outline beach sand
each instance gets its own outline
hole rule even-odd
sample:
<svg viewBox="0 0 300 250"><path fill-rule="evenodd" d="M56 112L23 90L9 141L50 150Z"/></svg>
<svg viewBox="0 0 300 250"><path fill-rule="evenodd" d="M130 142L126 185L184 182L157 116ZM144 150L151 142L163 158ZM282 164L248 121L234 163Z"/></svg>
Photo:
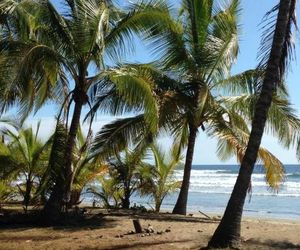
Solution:
<svg viewBox="0 0 300 250"><path fill-rule="evenodd" d="M138 216L143 227L147 228L149 223L156 232L149 236L147 235L135 234L127 235L128 231L134 230L132 219L137 217L132 215L109 214L90 218L95 222L88 225L79 225L71 227L42 228L30 227L23 228L17 227L0 228L0 249L6 250L15 249L105 249L149 249L153 250L160 249L198 249L205 246L219 222L203 219L205 218L196 218L201 214L196 214L192 217L174 216L167 214L163 214L158 216L154 215L147 217L149 215ZM243 219L242 228L243 249L300 249L300 221L245 218ZM165 233L159 234L155 233L162 230ZM170 232L165 232L168 228Z"/></svg>

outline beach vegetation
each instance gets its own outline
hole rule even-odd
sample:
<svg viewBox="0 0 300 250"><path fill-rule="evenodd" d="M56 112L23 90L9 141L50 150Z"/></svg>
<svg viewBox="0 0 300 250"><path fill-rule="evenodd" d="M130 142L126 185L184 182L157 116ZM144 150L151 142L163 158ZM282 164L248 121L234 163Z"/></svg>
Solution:
<svg viewBox="0 0 300 250"><path fill-rule="evenodd" d="M125 149L125 150L108 159L107 163L109 167L109 175L112 180L113 178L113 183L114 183L113 187L119 195L119 199L121 202L121 207L125 209L130 209L130 199L133 193L137 192L141 186L141 169L148 164L144 161L145 153L146 153L145 149L141 150L135 150Z"/></svg>
<svg viewBox="0 0 300 250"><path fill-rule="evenodd" d="M175 177L175 172L181 164L183 159L182 155L177 152L176 145L170 150L168 155L166 150L156 143L152 143L149 147L153 155L154 159L154 163L144 167L141 170L141 180L143 183L139 191L143 195L147 195L151 197L154 201L155 207L155 212L159 212L163 201L166 197L166 196L178 191L181 185L181 181L178 181Z"/></svg>
<svg viewBox="0 0 300 250"><path fill-rule="evenodd" d="M255 164L262 164L266 182L272 191L278 192L285 178L284 164L261 143L264 133L274 136L283 147L289 148L298 144L298 157L300 153L300 120L289 99L289 94L285 80L294 49L292 34L297 25L295 12L297 0L282 0L265 16L258 67L241 72L235 72L233 67L238 58L241 29L241 0L182 0L177 10L168 1L150 0L130 2L126 5L108 0L59 0L60 10L52 0L0 0L0 113L13 113L17 118L17 123L1 118L0 123L8 124L0 130L0 221L9 221L2 212L2 204L15 202L22 206L24 218L29 220L31 209L39 211L38 221L47 224L58 224L74 218L81 220L85 214L74 213L72 218L70 211L80 211L79 206L92 195L94 208L97 200L105 209L123 209L129 213L148 211L145 204L132 205L132 200L138 196L152 201L146 204L159 214L166 196L178 191L178 197L172 213L186 215L194 155L201 154L201 141L199 153L195 146L200 133L217 140L216 154L222 162L234 156L240 165L237 179L223 217L206 248L239 248L241 241L241 221L246 197L251 191L251 179ZM26 127L28 117L36 114L43 106L50 105L57 107L54 132L49 138L40 138L41 123ZM132 55L135 43L141 40L152 52L151 62L137 63L124 62L125 56ZM92 127L98 113L118 118L109 121L93 134ZM165 137L172 141L172 147L168 149L158 141ZM182 179L178 178L179 166L183 171ZM83 128L84 122L87 126L86 133ZM200 211L207 219L211 217Z"/></svg>
<svg viewBox="0 0 300 250"><path fill-rule="evenodd" d="M103 207L109 209L115 208L120 208L122 204L122 200L121 199L122 195L122 191L116 188L117 184L115 179L109 176L109 171L108 173L97 177L94 181L98 181L98 184L100 184L100 188L94 185L90 185L87 189L87 193L89 193L93 195L94 202L98 202Z"/></svg>
<svg viewBox="0 0 300 250"><path fill-rule="evenodd" d="M8 128L2 129L2 134L5 139L0 145L0 169L2 180L2 186L9 183L13 186L9 190L18 190L18 193L21 197L25 212L28 207L36 198L34 195L40 184L41 177L45 171L48 159L49 151L49 141L42 141L39 136L40 121L37 125L36 131L32 128L19 128L18 133ZM11 193L8 191L7 195Z"/></svg>

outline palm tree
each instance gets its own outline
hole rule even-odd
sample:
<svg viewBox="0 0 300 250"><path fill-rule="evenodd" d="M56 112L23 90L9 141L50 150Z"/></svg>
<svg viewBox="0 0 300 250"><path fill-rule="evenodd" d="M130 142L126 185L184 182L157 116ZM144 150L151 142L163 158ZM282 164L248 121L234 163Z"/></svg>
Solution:
<svg viewBox="0 0 300 250"><path fill-rule="evenodd" d="M181 70L185 77L180 81L184 82L188 91L185 97L190 99L190 103L185 116L186 124L188 131L188 135L186 159L182 184L178 198L172 213L182 214L186 214L189 184L196 139L198 132L198 128L204 129L205 115L211 102L211 94L210 85L214 85L219 80L227 77L232 64L235 60L238 52L238 17L240 9L238 0L231 1L224 9L215 7L217 1L183 1L182 7L183 9L181 31L176 37L176 43L181 45L178 50L180 54L175 51L174 43L167 47L167 52L163 59L169 65L175 70Z"/></svg>
<svg viewBox="0 0 300 250"><path fill-rule="evenodd" d="M96 180L101 184L100 191L98 186L91 185L87 190L87 193L92 193L95 199L100 199L100 200L103 204L104 208L118 208L122 206L122 197L123 193L122 190L116 188L117 184L116 180L110 176L109 171L107 174L101 175L96 177ZM110 203L113 202L113 204Z"/></svg>
<svg viewBox="0 0 300 250"><path fill-rule="evenodd" d="M237 16L239 12L239 1L232 1L224 7L220 9L210 1L184 1L182 15L173 21L172 25L162 28L162 33L150 33L148 39L154 41L152 45L162 56L159 61L153 64L139 65L130 64L110 69L103 84L106 88L106 92L94 97L94 113L97 109L104 110L109 104L110 110L124 110L123 102L129 94L117 83L110 80L116 73L121 72L125 75L138 76L141 80L139 86L151 89L150 93L158 108L157 130L150 130L149 125L144 122L147 116L143 114L118 120L107 125L99 132L95 139L94 148L103 154L120 150L128 142L138 143L143 142L145 138L152 139L158 136L158 131L163 129L171 132L180 149L187 147L186 157L183 180L179 196L173 212L177 213L186 214L186 209L190 175L196 137L200 129L212 137L217 137L220 141L219 152L223 158L222 154L227 152L237 155L240 162L243 157L249 134L248 124L253 115L253 106L260 90L259 80L263 77L261 70L249 70L234 76L230 76L230 70L237 54L237 37L238 31ZM289 145L300 124L288 103L286 91L283 86L272 104L272 113L276 118L269 117L268 125L273 133L284 143ZM278 187L278 181L282 180L283 165L270 154L267 158L266 150L262 149L261 157L265 157L264 161L268 175L272 169L277 177L273 183L269 182L272 187ZM141 88L130 89L130 95L134 95L141 100L151 100L149 94L144 97ZM273 168L271 162L266 159L272 157L276 163ZM229 93L226 97L219 97L220 93L223 95ZM196 21L199 22L196 29ZM121 98L120 94L126 97Z"/></svg>
<svg viewBox="0 0 300 250"><path fill-rule="evenodd" d="M166 196L180 188L181 184L181 181L177 181L174 177L174 172L179 165L181 164L182 156L177 153L176 147L173 147L170 154L168 155L162 150L160 146L155 143L149 146L153 154L155 162L155 166L147 166L141 169L141 178L143 183L139 191L143 195L149 195L153 197L155 204L155 211L159 212L162 203Z"/></svg>
<svg viewBox="0 0 300 250"><path fill-rule="evenodd" d="M49 200L53 205L52 209L47 209L59 214L64 201L69 199L74 172L72 164L73 150L75 146L76 136L83 107L89 103L89 98L88 94L93 92L100 79L104 77L102 73L106 67L104 59L109 58L115 60L128 50L124 46L131 45L130 38L133 32L144 32L146 27L155 32L155 23L158 19L165 23L164 3L151 6L146 4L134 5L126 13L120 10L109 0L89 0L85 1L77 0L66 0L66 15L59 13L49 1L6 1L0 4L1 12L9 16L9 25L3 25L4 30L0 46L0 50L5 59L1 61L1 77L11 72L9 81L2 80L5 87L3 108L16 103L21 105L20 112L24 118L33 108L37 109L50 98L60 100L66 110L66 126L68 126L68 117L72 102L74 103L73 112L67 138L67 142L64 151L64 171L65 181L57 181L56 184L62 186L56 188ZM27 21L25 31L19 25L19 17ZM124 81L129 79L118 76L113 80L117 81ZM89 76L92 67L96 68L95 75ZM133 100L134 104L140 100ZM61 96L66 96L62 101Z"/></svg>
<svg viewBox="0 0 300 250"><path fill-rule="evenodd" d="M3 203L8 200L9 200L14 197L16 192L15 188L12 183L13 181L13 179L7 179L5 180L1 180L0 183L0 210L1 208L1 203Z"/></svg>
<svg viewBox="0 0 300 250"><path fill-rule="evenodd" d="M265 73L260 94L255 106L254 116L252 123L252 129L246 151L242 161L238 177L223 217L220 223L208 245L209 248L218 248L235 247L239 245L240 241L240 231L243 206L250 183L251 177L266 123L269 109L272 103L272 98L278 86L282 81L285 75L285 71L291 50L291 43L292 25L296 23L295 14L296 0L281 0L279 4L268 14L272 13L278 10L278 13L274 33L267 32L267 37L263 38L263 42L269 42L269 45L264 44L262 48L268 50L263 52L269 54L262 59L266 60L261 62L260 67L265 68Z"/></svg>
<svg viewBox="0 0 300 250"><path fill-rule="evenodd" d="M47 158L47 152L48 142L42 142L38 137L40 124L39 122L35 133L32 128L21 129L17 134L13 131L9 129L6 129L1 132L6 136L7 143L1 143L0 156L0 167L3 172L3 180L11 176L15 176L15 180L24 180L25 182L24 188L19 183L18 187L23 197L24 210L27 211L28 206L32 199L32 192L38 177L42 176L43 172L46 170Z"/></svg>
<svg viewBox="0 0 300 250"><path fill-rule="evenodd" d="M76 145L73 152L72 163L74 168L73 183L71 191L70 199L66 205L68 207L80 204L80 198L83 188L91 181L97 178L98 175L107 172L107 165L103 164L103 162L91 156L90 147L91 147L92 137L91 131L86 137L79 126L76 138ZM50 142L52 143L50 155L48 161L48 166L44 174L41 179L41 184L37 193L47 197L52 193L56 193L57 195L61 195L60 190L61 185L60 183L65 181L65 176L61 166L64 162L64 149L67 142L67 130L64 124L58 121L56 129L51 137ZM43 209L47 214L51 214L52 205L53 203L48 201ZM48 223L52 221L45 220L44 223ZM60 182L58 186L56 182ZM49 199L53 199L50 195Z"/></svg>
<svg viewBox="0 0 300 250"><path fill-rule="evenodd" d="M95 179L99 181L101 185L101 190L99 191L97 187L92 187L88 188L88 192L93 194L101 199L106 207L121 207L125 209L130 209L130 199L133 193L140 190L143 182L142 169L145 169L150 166L142 160L145 158L146 148L137 148L137 147L131 150L127 148L120 152L116 152L115 155L111 156L107 159L103 169L102 174L98 175ZM102 158L102 155L94 154L94 162ZM109 204L112 199L114 201L114 205Z"/></svg>
<svg viewBox="0 0 300 250"><path fill-rule="evenodd" d="M78 205L80 202L80 197L84 188L90 182L96 180L97 176L101 176L106 173L108 169L107 165L100 161L89 156L91 154L90 150L92 139L92 135L90 134L86 136L82 132L81 128L78 129L76 140L76 146L74 152L73 160L74 172L74 177L73 184L71 192L71 198L69 202L70 206L74 205Z"/></svg>
<svg viewBox="0 0 300 250"><path fill-rule="evenodd" d="M140 186L140 169L147 165L143 161L145 150L140 151L136 149L132 150L126 149L125 151L117 154L113 157L108 160L108 164L110 169L110 174L111 178L115 180L115 190L121 190L121 207L125 209L130 209L130 198L134 192L138 190Z"/></svg>

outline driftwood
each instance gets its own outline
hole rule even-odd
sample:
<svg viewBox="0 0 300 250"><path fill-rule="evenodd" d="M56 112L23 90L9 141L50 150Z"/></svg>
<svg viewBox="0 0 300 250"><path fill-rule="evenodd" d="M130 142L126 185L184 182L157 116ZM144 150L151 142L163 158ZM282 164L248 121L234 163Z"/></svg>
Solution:
<svg viewBox="0 0 300 250"><path fill-rule="evenodd" d="M200 213L206 217L206 218L211 219L211 217L204 213L199 210L199 214Z"/></svg>
<svg viewBox="0 0 300 250"><path fill-rule="evenodd" d="M133 224L135 229L135 233L142 233L143 232L142 227L140 223L139 219L133 219Z"/></svg>

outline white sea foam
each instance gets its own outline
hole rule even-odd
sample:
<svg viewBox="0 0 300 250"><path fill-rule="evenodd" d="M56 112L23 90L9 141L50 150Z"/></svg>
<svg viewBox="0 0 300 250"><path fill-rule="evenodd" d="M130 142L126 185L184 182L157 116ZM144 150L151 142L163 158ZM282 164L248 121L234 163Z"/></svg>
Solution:
<svg viewBox="0 0 300 250"><path fill-rule="evenodd" d="M194 169L191 171L190 188L190 192L209 193L215 193L230 194L235 183L237 177L237 173L234 173L230 170L200 170ZM266 182L265 175L262 173L254 173L252 176L252 195L263 196L271 196L294 197L300 197L300 182L294 181L287 179L288 181L283 182L280 187L279 192L277 193L270 191L270 188ZM177 170L175 173L175 177L179 180L181 180L183 175L183 170Z"/></svg>

